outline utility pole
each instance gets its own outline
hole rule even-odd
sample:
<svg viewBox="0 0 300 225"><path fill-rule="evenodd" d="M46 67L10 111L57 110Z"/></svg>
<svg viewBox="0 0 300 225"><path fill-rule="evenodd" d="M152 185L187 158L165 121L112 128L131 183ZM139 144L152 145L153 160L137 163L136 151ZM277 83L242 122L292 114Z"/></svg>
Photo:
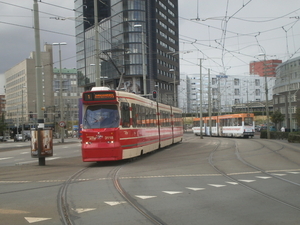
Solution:
<svg viewBox="0 0 300 225"><path fill-rule="evenodd" d="M96 68L96 78L95 85L96 87L100 87L101 85L101 80L99 66L99 42L98 25L98 0L94 0L94 15L95 37L95 65L97 65Z"/></svg>
<svg viewBox="0 0 300 225"><path fill-rule="evenodd" d="M211 112L212 114L211 110L212 112L211 107L211 88L210 73L210 69L208 69L208 103L209 107L208 105L209 109L208 107L209 113L209 124L210 136L212 136L212 126L211 115L212 117Z"/></svg>
<svg viewBox="0 0 300 225"><path fill-rule="evenodd" d="M39 12L37 0L34 0L33 8L34 10L34 23L35 43L35 60L36 90L36 102L37 114L38 132L44 128L44 114L42 108L43 100L43 96L42 75L41 55L40 50L40 37L39 16ZM45 157L39 157L39 165L41 166L45 165ZM41 149L41 145L42 141L40 139L38 148Z"/></svg>
<svg viewBox="0 0 300 225"><path fill-rule="evenodd" d="M203 119L202 121L203 117L202 110L203 110L202 103L202 93L203 95L202 88L203 88L202 81L202 58L200 58L200 139L203 139L203 130L202 132L203 124Z"/></svg>

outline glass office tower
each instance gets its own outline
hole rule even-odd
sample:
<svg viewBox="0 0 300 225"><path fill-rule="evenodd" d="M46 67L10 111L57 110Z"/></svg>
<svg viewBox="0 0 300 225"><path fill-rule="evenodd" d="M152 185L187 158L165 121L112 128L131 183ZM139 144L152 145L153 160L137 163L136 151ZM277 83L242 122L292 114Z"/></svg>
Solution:
<svg viewBox="0 0 300 225"><path fill-rule="evenodd" d="M126 91L134 92L138 94L144 94L144 87L147 94L151 93L154 89L158 90L159 98L161 102L173 104L176 101L169 102L170 99L175 99L174 90L179 83L179 63L178 22L178 0L104 0L98 1L98 32L99 48L96 52L95 41L96 39L94 21L94 1L90 0L75 0L76 18L77 64L79 84L87 90L95 86L96 72L95 57L99 57L99 68L101 79L101 85L108 86L112 89L119 88Z"/></svg>

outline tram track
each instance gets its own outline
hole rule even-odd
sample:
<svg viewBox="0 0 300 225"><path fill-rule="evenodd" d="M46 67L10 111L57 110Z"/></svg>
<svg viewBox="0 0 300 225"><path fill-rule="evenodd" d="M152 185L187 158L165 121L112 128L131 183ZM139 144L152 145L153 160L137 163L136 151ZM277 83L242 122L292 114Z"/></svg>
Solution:
<svg viewBox="0 0 300 225"><path fill-rule="evenodd" d="M297 186L300 186L300 183L298 183L282 178L284 177L277 176L272 173L266 171L261 168L258 167L250 163L241 157L239 150L239 149L236 142L235 143L236 147L235 148L235 153L237 157L241 162L250 167L262 173L272 177L283 181ZM295 164L300 167L300 164L286 157L279 153L278 152L284 148L283 144L278 150L273 150L270 148L265 146L265 148L269 149L270 150L274 153L278 155L284 159L289 161L294 164Z"/></svg>
<svg viewBox="0 0 300 225"><path fill-rule="evenodd" d="M86 168L81 169L75 173L66 180L60 188L58 194L57 201L58 211L60 215L62 221L64 225L73 225L74 223L72 220L68 202L67 199L67 192L69 185L73 183L73 181L88 169L90 167L86 167Z"/></svg>
<svg viewBox="0 0 300 225"><path fill-rule="evenodd" d="M93 167L93 164L91 166L81 169L76 172L69 177L61 186L58 192L57 199L57 205L58 211L63 225L73 225L75 224L72 218L76 218L74 217L72 208L76 206L70 207L67 196L68 194L68 189L70 185L75 183L80 182L79 177L89 169ZM112 168L108 174L109 176L109 180L112 180L114 186L116 190L127 203L136 210L142 215L149 221L153 224L158 225L167 225L161 219L154 215L149 211L137 202L121 185L118 175L119 172L125 165L137 159L132 159L127 162L121 165L117 165Z"/></svg>
<svg viewBox="0 0 300 225"><path fill-rule="evenodd" d="M116 189L124 199L125 200L135 209L152 223L158 225L166 225L166 223L164 222L159 218L154 215L149 211L141 205L133 198L129 195L129 194L121 185L118 178L118 172L121 170L122 166L120 167L115 169L113 173L113 182Z"/></svg>
<svg viewBox="0 0 300 225"><path fill-rule="evenodd" d="M219 143L213 150L210 154L208 158L209 164L219 173L225 177L239 184L243 187L254 192L255 193L260 195L266 198L294 209L300 211L300 207L296 206L278 198L271 195L251 186L246 184L247 183L242 182L238 179L234 178L233 176L229 175L223 170L216 166L214 162L213 157L215 153L221 145L221 141L219 141ZM269 175L276 178L294 185L300 186L300 184L290 181L274 175L263 170L249 163L248 163L243 159L241 157L237 151L237 148L236 141L232 141L235 143L235 153L237 156L238 160L242 162L244 164L258 171Z"/></svg>

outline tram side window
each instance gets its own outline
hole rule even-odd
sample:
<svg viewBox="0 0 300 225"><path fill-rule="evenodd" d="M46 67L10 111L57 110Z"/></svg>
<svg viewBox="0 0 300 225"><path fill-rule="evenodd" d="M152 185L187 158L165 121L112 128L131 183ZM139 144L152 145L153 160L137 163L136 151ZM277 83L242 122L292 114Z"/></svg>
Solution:
<svg viewBox="0 0 300 225"><path fill-rule="evenodd" d="M130 127L130 110L129 103L123 102L121 104L121 115L122 123L122 127Z"/></svg>
<svg viewBox="0 0 300 225"><path fill-rule="evenodd" d="M211 123L214 128L216 125L216 120L211 120Z"/></svg>
<svg viewBox="0 0 300 225"><path fill-rule="evenodd" d="M253 124L253 118L251 117L245 117L244 121L244 125L247 126L252 126Z"/></svg>
<svg viewBox="0 0 300 225"><path fill-rule="evenodd" d="M160 123L161 127L165 127L166 125L165 116L165 112L164 111L160 111Z"/></svg>
<svg viewBox="0 0 300 225"><path fill-rule="evenodd" d="M138 117L136 109L136 104L133 103L131 106L132 108L132 126L135 127L137 126L137 115Z"/></svg>
<svg viewBox="0 0 300 225"><path fill-rule="evenodd" d="M242 118L237 118L237 126L242 126Z"/></svg>
<svg viewBox="0 0 300 225"><path fill-rule="evenodd" d="M145 127L146 125L146 110L144 106L142 106L140 107L141 111L140 115L141 117L142 123L142 127Z"/></svg>
<svg viewBox="0 0 300 225"><path fill-rule="evenodd" d="M182 115L178 113L175 113L174 116L175 121L174 124L176 126L182 126Z"/></svg>

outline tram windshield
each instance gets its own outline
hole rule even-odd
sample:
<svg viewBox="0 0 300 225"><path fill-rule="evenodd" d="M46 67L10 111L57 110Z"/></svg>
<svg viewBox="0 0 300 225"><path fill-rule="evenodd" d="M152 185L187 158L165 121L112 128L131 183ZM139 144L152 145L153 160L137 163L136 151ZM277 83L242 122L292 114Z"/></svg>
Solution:
<svg viewBox="0 0 300 225"><path fill-rule="evenodd" d="M119 126L119 115L118 110L116 105L95 105L91 106L88 106L85 112L83 123L83 127L84 129L105 128L115 128Z"/></svg>
<svg viewBox="0 0 300 225"><path fill-rule="evenodd" d="M253 118L251 117L245 117L244 121L244 125L247 126L252 126L253 124Z"/></svg>

